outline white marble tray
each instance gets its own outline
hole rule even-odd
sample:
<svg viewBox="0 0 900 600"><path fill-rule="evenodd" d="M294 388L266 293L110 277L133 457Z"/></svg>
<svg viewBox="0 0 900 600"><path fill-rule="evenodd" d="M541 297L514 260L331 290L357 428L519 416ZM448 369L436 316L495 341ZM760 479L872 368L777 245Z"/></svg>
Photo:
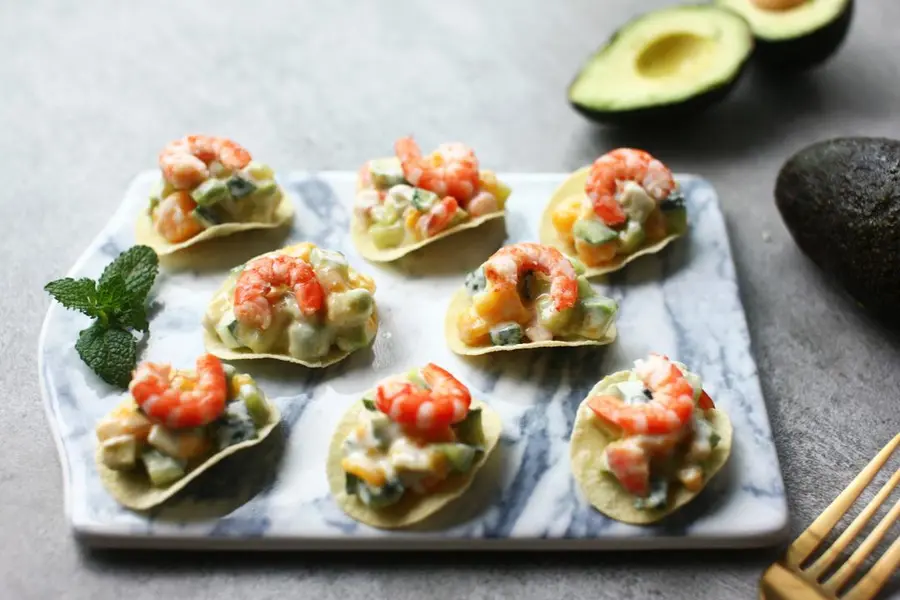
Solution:
<svg viewBox="0 0 900 600"><path fill-rule="evenodd" d="M724 223L712 186L693 176L679 177L687 197L692 234L657 256L641 259L598 286L620 301L619 340L611 347L514 352L464 360L449 351L441 333L446 303L465 275L506 241L535 240L543 205L566 174L500 174L514 188L506 220L442 240L393 265L370 265L354 251L348 232L354 173L294 174L282 179L299 211L291 232L258 232L221 240L193 255L200 265L185 266L180 258L163 262L151 309L151 334L140 358L190 364L202 350L200 319L207 300L231 266L284 243L306 240L344 252L354 266L375 277L381 326L373 348L323 371L271 362L245 361L237 365L255 375L282 410L285 434L222 464L176 503L145 515L121 509L104 491L95 472L93 425L120 397L84 366L73 349L77 332L87 324L86 318L53 304L46 317L39 345L39 366L46 411L58 445L65 487L65 511L77 537L93 545L142 547L292 549L384 548L403 549L587 549L741 547L775 544L783 538L788 524L784 488L755 366ZM501 413L506 425L499 448L462 501L418 531L386 532L360 525L346 517L329 496L324 465L330 434L343 411L379 378L431 360L446 367ZM655 527L634 527L611 521L583 502L569 474L568 441L577 405L593 384L607 373L623 368L649 351L664 352L702 374L707 391L734 421L734 450L728 465L692 504ZM133 221L142 209L155 172L137 176L117 213L76 263L69 275L96 277L110 260L133 243ZM265 460L269 469L253 468Z"/></svg>

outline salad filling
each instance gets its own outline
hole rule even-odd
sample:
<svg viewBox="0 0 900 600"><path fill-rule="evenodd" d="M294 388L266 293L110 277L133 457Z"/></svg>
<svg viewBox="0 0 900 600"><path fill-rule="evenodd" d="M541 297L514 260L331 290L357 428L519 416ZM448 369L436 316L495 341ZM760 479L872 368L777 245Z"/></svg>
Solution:
<svg viewBox="0 0 900 600"><path fill-rule="evenodd" d="M578 173L563 186L551 202L545 215L546 224L542 228L542 241L556 245L565 253L576 255L589 269L589 276L609 272L623 265L630 258L658 250L672 239L683 234L687 228L687 216L683 197L671 171L661 162L646 152L629 148L619 148L599 157L589 169ZM574 188L576 183L583 184L583 189Z"/></svg>
<svg viewBox="0 0 900 600"><path fill-rule="evenodd" d="M211 301L203 320L208 350L224 358L284 358L312 366L325 366L371 344L377 332L378 321L374 296L375 284L372 279L352 269L342 253L321 248L309 243L302 243L263 255L235 268Z"/></svg>
<svg viewBox="0 0 900 600"><path fill-rule="evenodd" d="M584 486L600 477L606 477L613 482L615 494L607 484L607 497L594 501L595 506L614 517L631 522L649 522L670 512L699 493L724 462L730 452L731 426L724 414L716 409L711 398L703 389L701 378L682 364L652 353L648 358L636 361L634 369L608 377L595 387L583 404L572 438L573 470ZM596 429L603 444L589 443L588 429ZM597 491L586 490L589 496L598 496Z"/></svg>
<svg viewBox="0 0 900 600"><path fill-rule="evenodd" d="M434 364L430 364L384 380L353 408L335 437L330 464L334 466L340 487L336 491L353 517L382 526L402 526L426 517L463 492L498 439L500 428L499 420L484 404L474 406L469 390L447 371Z"/></svg>
<svg viewBox="0 0 900 600"><path fill-rule="evenodd" d="M396 143L396 156L369 161L360 168L354 211L355 228L364 235L367 244L357 243L365 249L370 243L372 259L386 250L391 257L400 257L393 250L403 248L412 250L466 225L472 228L490 218L503 216L505 203L511 192L509 187L499 181L492 171L480 170L478 161L473 151L462 143L442 144L431 154L424 157L413 138L403 138Z"/></svg>
<svg viewBox="0 0 900 600"><path fill-rule="evenodd" d="M252 377L222 363L214 356L207 354L198 358L194 370L174 370L171 365L146 362L139 364L129 385L130 397L98 422L94 430L98 441L98 461L107 475L107 486L122 503L137 508L145 508L167 499L203 470L235 450L257 443L271 430L279 415Z"/></svg>
<svg viewBox="0 0 900 600"><path fill-rule="evenodd" d="M585 277L583 265L550 246L526 242L503 247L478 268L465 276L465 294L451 308L455 336L467 347L497 347L503 349L532 344L569 343L580 341L609 342L614 334L614 322L618 307L615 301L596 292Z"/></svg>
<svg viewBox="0 0 900 600"><path fill-rule="evenodd" d="M159 155L161 177L150 193L146 215L152 226L152 231L168 244L183 244L191 240L207 238L204 232L233 233L235 224L269 224L282 222L291 215L282 206L283 192L275 181L274 172L266 164L253 160L249 152L231 140L220 137L191 135L168 144Z"/></svg>

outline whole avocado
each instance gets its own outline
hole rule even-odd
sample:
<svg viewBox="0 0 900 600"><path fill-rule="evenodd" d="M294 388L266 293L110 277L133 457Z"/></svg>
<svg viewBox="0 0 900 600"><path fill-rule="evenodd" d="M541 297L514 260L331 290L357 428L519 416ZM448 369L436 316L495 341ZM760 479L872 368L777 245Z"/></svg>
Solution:
<svg viewBox="0 0 900 600"><path fill-rule="evenodd" d="M814 263L833 278L861 305L874 316L894 326L900 325L900 141L886 138L846 137L826 140L805 147L788 159L779 172L775 188L775 201L785 223L798 246Z"/></svg>

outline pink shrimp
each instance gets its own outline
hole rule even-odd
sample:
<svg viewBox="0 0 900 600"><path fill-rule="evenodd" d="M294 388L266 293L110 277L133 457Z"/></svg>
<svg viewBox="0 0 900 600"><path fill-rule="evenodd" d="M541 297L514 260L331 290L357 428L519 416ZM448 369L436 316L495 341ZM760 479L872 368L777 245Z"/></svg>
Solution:
<svg viewBox="0 0 900 600"><path fill-rule="evenodd" d="M471 403L471 396L467 388L448 372L435 364L430 363L421 369L422 378L431 389L424 389L409 382L392 379L378 385L375 394L375 406L397 424L412 427L421 431L444 431L448 427L465 419Z"/></svg>
<svg viewBox="0 0 900 600"><path fill-rule="evenodd" d="M197 186L209 177L209 164L217 160L228 169L242 169L253 159L248 151L230 139L220 137L201 135L190 135L168 144L159 154L158 160L164 179L177 189L190 190Z"/></svg>
<svg viewBox="0 0 900 600"><path fill-rule="evenodd" d="M453 196L463 208L479 189L479 165L473 150L461 143L442 144L432 153L423 157L419 147L412 137L405 137L395 142L395 152L400 161L404 176L410 184L433 192L442 197Z"/></svg>
<svg viewBox="0 0 900 600"><path fill-rule="evenodd" d="M173 429L199 427L214 421L224 412L227 395L226 377L220 359L210 354L205 354L196 359L196 373L174 371L171 365L145 362L138 366L129 385L130 392L136 403L149 419Z"/></svg>
<svg viewBox="0 0 900 600"><path fill-rule="evenodd" d="M443 230L451 223L459 208L457 201L453 196L448 196L436 203L423 215L418 220L416 225L423 237L431 237Z"/></svg>
<svg viewBox="0 0 900 600"><path fill-rule="evenodd" d="M280 254L275 256L264 256L249 263L242 271L235 285L234 294L234 314L238 321L265 330L271 325L273 314L272 305L283 297L289 291L293 293L300 309L304 314L311 315L319 311L325 303L325 293L312 266L301 258Z"/></svg>
<svg viewBox="0 0 900 600"><path fill-rule="evenodd" d="M185 241L195 236L205 228L193 215L193 211L198 206L187 191L177 191L170 194L159 203L153 210L151 218L157 232L170 243L177 243Z"/></svg>
<svg viewBox="0 0 900 600"><path fill-rule="evenodd" d="M550 294L556 309L560 311L570 308L577 302L578 288L575 269L569 260L558 250L550 246L529 242L522 242L501 248L484 263L484 274L489 285L487 292L501 292L505 289L515 289L521 277L528 271L537 271L549 277L551 281Z"/></svg>
<svg viewBox="0 0 900 600"><path fill-rule="evenodd" d="M606 225L615 226L625 223L627 216L617 198L623 184L630 181L641 185L649 196L659 203L667 197L675 189L675 182L671 171L661 162L645 151L629 148L618 148L600 157L593 163L585 185L585 192L592 202L595 213Z"/></svg>
<svg viewBox="0 0 900 600"><path fill-rule="evenodd" d="M588 406L601 418L623 429L627 435L663 435L675 432L684 427L691 419L694 411L693 388L676 366L663 356L651 354L647 360L637 362L635 371L651 394L651 401L641 404L626 404L620 397L611 395L600 395L591 397L588 401Z"/></svg>
<svg viewBox="0 0 900 600"><path fill-rule="evenodd" d="M605 454L607 465L609 470L629 493L642 497L648 496L649 490L649 483L650 467L648 457L644 450L635 438L627 438L611 443L606 447Z"/></svg>

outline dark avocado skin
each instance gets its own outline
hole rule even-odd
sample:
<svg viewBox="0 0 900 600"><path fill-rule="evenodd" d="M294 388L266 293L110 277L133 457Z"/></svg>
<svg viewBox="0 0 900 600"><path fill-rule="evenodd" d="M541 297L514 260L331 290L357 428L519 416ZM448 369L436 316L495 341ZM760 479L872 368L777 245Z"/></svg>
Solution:
<svg viewBox="0 0 900 600"><path fill-rule="evenodd" d="M886 138L849 137L823 141L804 148L788 159L778 174L775 190L776 205L788 229L799 247L815 264L836 281L873 316L891 326L900 326L900 141Z"/></svg>
<svg viewBox="0 0 900 600"><path fill-rule="evenodd" d="M854 10L854 2L851 0L844 9L833 21L814 31L794 39L775 41L769 41L762 38L756 38L755 58L762 66L774 71L797 71L809 69L820 65L835 53L843 43L849 30Z"/></svg>

